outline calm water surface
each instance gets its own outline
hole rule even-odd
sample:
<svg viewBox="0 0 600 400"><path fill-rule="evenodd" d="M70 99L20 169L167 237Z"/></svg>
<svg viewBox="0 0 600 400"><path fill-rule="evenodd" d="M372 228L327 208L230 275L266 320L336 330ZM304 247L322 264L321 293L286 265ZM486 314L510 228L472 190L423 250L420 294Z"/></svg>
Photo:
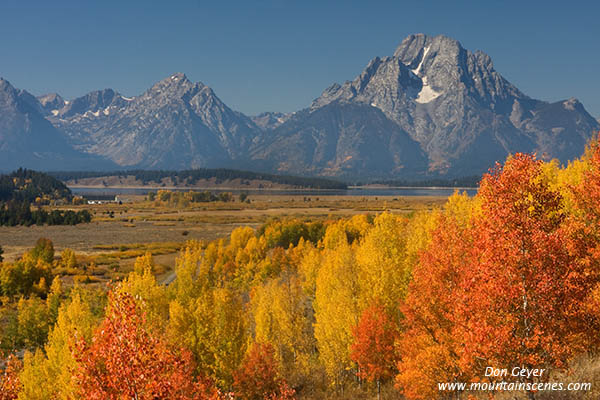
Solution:
<svg viewBox="0 0 600 400"><path fill-rule="evenodd" d="M312 196L325 196L329 195L342 196L449 196L453 194L456 188L382 188L378 189L370 188L350 188L345 190L288 190L234 189L230 190L212 189L207 189L214 193L223 192L230 192L236 194L242 193L268 195L266 194L281 195ZM151 191L155 191L158 189L138 188L92 188L79 187L75 188L70 188L74 194L92 196L104 196L127 195L137 194L138 195L145 195ZM478 192L476 188L460 189L460 192L466 191L468 195L473 196ZM202 191L205 189L172 189L179 191Z"/></svg>

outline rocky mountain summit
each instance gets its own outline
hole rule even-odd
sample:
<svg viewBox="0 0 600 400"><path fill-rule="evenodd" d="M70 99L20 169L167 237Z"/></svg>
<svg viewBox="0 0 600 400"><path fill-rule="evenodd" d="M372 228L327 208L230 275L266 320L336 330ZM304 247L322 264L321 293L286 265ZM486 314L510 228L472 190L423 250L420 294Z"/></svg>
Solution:
<svg viewBox="0 0 600 400"><path fill-rule="evenodd" d="M566 161L580 155L586 142L598 124L575 99L552 103L531 99L495 71L490 57L481 51L471 52L463 48L458 41L445 36L432 37L420 34L407 37L396 50L393 56L373 59L355 80L329 86L309 107L308 115L326 107L345 107L346 103L361 106L366 116L368 107L378 109L419 145L428 157L427 167L422 171L428 174L457 176L482 173L497 160L503 160L508 154L516 152L532 152ZM267 148L260 154L266 158L273 158ZM368 121L363 129L370 129ZM281 150L276 148L273 157Z"/></svg>
<svg viewBox="0 0 600 400"><path fill-rule="evenodd" d="M115 164L93 154L88 154L77 151L70 146L62 133L51 124L44 116L44 109L41 103L32 95L25 91L14 88L7 80L0 78L0 170L11 170L23 165L29 168L49 170L74 169L86 170L91 169L103 169L116 168Z"/></svg>
<svg viewBox="0 0 600 400"><path fill-rule="evenodd" d="M250 118L255 124L257 126L263 130L271 130L279 126L289 119L293 115L277 112L264 112Z"/></svg>
<svg viewBox="0 0 600 400"><path fill-rule="evenodd" d="M257 128L249 118L228 108L214 93L210 88L201 83L191 83L184 74L177 73L159 82L140 96L132 98L125 97L109 89L92 93L77 99L52 112L48 118L58 128L65 132L72 144L80 150L103 156L124 167L147 168L167 168L174 169L210 166L223 166L240 155L249 145Z"/></svg>
<svg viewBox="0 0 600 400"><path fill-rule="evenodd" d="M42 169L53 169L55 165L64 165L64 169L80 169L76 160L93 160L115 168L182 169L198 167L223 167L351 178L387 178L418 179L427 177L457 177L479 174L514 151L533 152L565 162L580 155L591 135L600 128L599 122L589 115L579 101L572 99L551 103L530 98L501 76L494 68L491 58L483 52L465 50L458 41L442 35L433 37L418 33L405 38L391 56L374 58L355 80L331 85L305 109L289 114L269 112L250 117L231 109L218 98L211 88L200 82L193 83L184 74L176 73L158 82L139 96L128 98L111 89L98 90L68 101L56 93L37 97L10 87L5 80L0 83L0 146L5 165L14 167L40 165Z"/></svg>

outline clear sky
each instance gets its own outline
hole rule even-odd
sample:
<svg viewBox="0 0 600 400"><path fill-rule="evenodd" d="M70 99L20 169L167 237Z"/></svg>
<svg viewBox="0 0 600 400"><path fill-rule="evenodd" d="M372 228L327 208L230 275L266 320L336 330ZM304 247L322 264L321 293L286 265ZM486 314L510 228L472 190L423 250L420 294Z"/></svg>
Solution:
<svg viewBox="0 0 600 400"><path fill-rule="evenodd" d="M265 111L295 111L305 107L331 83L354 79L374 56L391 55L404 37L412 33L443 34L456 38L469 50L482 50L491 56L496 69L529 96L550 101L578 97L594 117L600 117L600 3L596 1L487 1L374 1L310 1L256 0L172 1L3 0L0 4L0 76L36 95L54 91L69 99L97 89L112 87L127 96L140 94L154 83L176 72L184 72L191 80L206 83L229 106L250 115Z"/></svg>

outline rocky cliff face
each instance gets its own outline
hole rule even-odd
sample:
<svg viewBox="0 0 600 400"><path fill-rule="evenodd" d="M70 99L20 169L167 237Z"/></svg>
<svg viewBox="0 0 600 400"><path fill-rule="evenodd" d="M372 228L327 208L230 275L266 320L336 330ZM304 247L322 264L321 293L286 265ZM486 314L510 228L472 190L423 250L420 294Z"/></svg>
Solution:
<svg viewBox="0 0 600 400"><path fill-rule="evenodd" d="M104 156L125 167L154 168L183 168L213 166L225 166L227 162L240 156L249 145L258 129L249 118L228 108L214 93L210 88L200 83L191 83L184 74L175 74L157 83L139 97L127 98L109 89L92 93L74 100L49 116L50 121L67 134L71 142L79 149Z"/></svg>
<svg viewBox="0 0 600 400"><path fill-rule="evenodd" d="M25 91L16 89L7 81L0 78L0 170L7 171L20 167L35 169L54 170L77 169L83 170L92 169L114 169L116 165L95 155L84 154L73 149L67 142L63 134L44 118L44 107L33 95Z"/></svg>
<svg viewBox="0 0 600 400"><path fill-rule="evenodd" d="M1 147L15 155L11 160L18 163L19 154L32 146L18 144L29 136L35 143L44 143L35 154L55 154L57 159L68 160L66 149L109 159L123 168L163 168L224 167L268 170L289 173L361 178L369 177L415 179L427 177L456 177L480 174L513 152L535 152L544 157L567 161L581 155L588 139L600 126L576 99L549 103L528 97L496 71L489 56L480 51L471 52L449 37L418 34L406 37L391 56L374 58L354 81L331 85L305 109L291 114L269 113L248 117L227 107L210 88L199 82L193 83L180 73L167 77L139 96L128 98L111 89L99 90L68 102L55 93L36 98L27 92L5 87L0 126Z"/></svg>
<svg viewBox="0 0 600 400"><path fill-rule="evenodd" d="M304 110L295 114L284 123L256 142L251 156L254 161L260 161L271 170L296 174L313 174L344 177L344 178L393 176L420 176L427 167L427 157L418 144L398 125L386 117L382 111L369 105L341 102L336 101L313 110Z"/></svg>
<svg viewBox="0 0 600 400"><path fill-rule="evenodd" d="M564 162L581 154L584 144L598 124L575 99L552 104L529 98L495 71L490 57L481 51L471 52L463 48L456 40L443 36L432 37L421 34L407 37L396 50L393 56L373 59L357 78L342 85L335 84L326 89L312 104L308 111L309 114L331 104L359 104L376 108L420 145L428 159L427 172L431 174L460 176L484 172L497 160L503 160L510 152L536 152L558 158ZM266 158L270 158L269 150L265 149L261 154Z"/></svg>
<svg viewBox="0 0 600 400"><path fill-rule="evenodd" d="M294 114L288 114L276 112L264 112L260 114L251 117L251 119L257 127L265 131L268 131L276 128L282 124L290 118Z"/></svg>

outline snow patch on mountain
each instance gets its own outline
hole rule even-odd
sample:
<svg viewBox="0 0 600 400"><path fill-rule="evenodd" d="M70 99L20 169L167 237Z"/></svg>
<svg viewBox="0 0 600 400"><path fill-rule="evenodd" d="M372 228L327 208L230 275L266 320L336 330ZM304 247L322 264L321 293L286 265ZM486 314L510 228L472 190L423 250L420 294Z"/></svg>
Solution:
<svg viewBox="0 0 600 400"><path fill-rule="evenodd" d="M411 70L414 74L418 76L422 67L424 61L430 49L430 46L428 46L424 48L423 55L419 64L416 69Z"/></svg>
<svg viewBox="0 0 600 400"><path fill-rule="evenodd" d="M415 102L423 104L428 103L434 100L443 93L435 91L428 83L427 78L425 75L422 79L423 85L421 90L418 94L417 99L416 97Z"/></svg>

